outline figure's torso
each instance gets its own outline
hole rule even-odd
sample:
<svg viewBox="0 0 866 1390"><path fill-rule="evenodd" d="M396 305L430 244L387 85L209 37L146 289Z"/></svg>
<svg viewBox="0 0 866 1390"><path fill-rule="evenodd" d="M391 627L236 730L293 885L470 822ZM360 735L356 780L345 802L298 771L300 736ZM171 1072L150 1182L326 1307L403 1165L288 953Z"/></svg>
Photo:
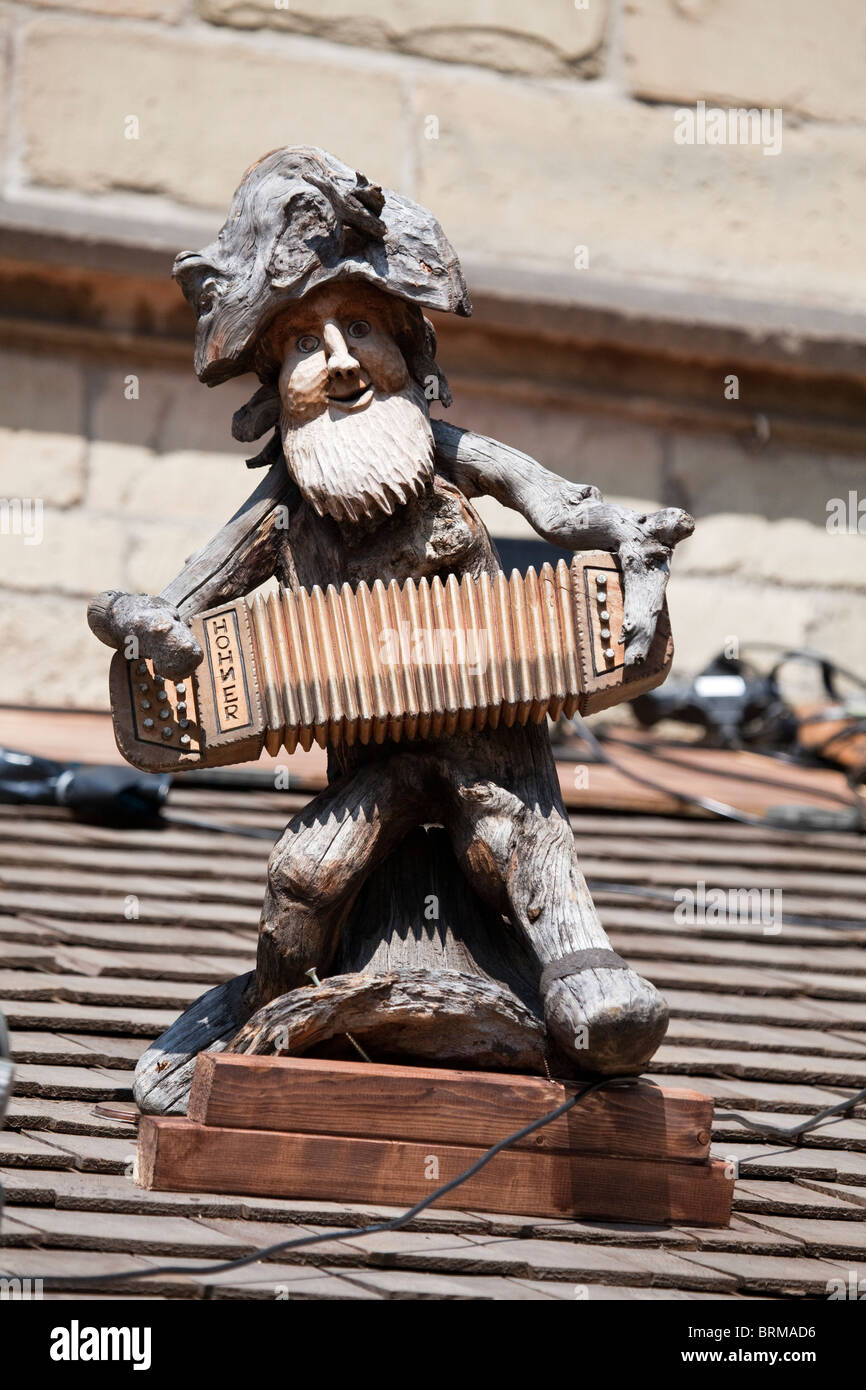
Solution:
<svg viewBox="0 0 866 1390"><path fill-rule="evenodd" d="M291 514L278 562L278 578L290 588L349 584L398 581L413 578L495 572L499 567L491 540L478 514L458 488L437 473L428 491L374 524L339 524L328 517L322 518L304 501Z"/></svg>

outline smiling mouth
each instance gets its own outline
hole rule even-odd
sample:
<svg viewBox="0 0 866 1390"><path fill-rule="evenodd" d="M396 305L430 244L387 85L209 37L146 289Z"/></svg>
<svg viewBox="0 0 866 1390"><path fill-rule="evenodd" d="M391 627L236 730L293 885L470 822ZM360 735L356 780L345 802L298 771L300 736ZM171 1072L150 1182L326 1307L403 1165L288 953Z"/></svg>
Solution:
<svg viewBox="0 0 866 1390"><path fill-rule="evenodd" d="M339 410L346 412L359 410L365 408L373 398L374 388L369 384L358 388L355 392L344 396L328 395L329 404Z"/></svg>

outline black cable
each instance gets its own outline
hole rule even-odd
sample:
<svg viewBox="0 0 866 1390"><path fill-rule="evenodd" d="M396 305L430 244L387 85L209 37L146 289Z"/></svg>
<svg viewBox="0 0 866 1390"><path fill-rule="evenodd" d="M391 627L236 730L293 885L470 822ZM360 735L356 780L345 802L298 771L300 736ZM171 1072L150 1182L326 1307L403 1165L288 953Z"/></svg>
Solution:
<svg viewBox="0 0 866 1390"><path fill-rule="evenodd" d="M573 723L598 760L605 763L635 783L679 802L696 806L720 818L756 828L777 830L785 827L768 817L761 817L740 811L727 804L693 794L676 791L638 773L623 765L608 752L594 733L586 724L580 715L574 714ZM859 802L849 804L852 817L851 829L864 830L864 809ZM838 823L828 826L816 821L812 829L839 829ZM821 815L820 807L815 809L816 817ZM823 812L825 816L841 813Z"/></svg>
<svg viewBox="0 0 866 1390"><path fill-rule="evenodd" d="M799 791L809 795L815 795L815 787L787 781L782 788L779 782L768 776L762 776L755 772L744 772L736 768L714 767L698 764L687 758L673 755L681 748L688 750L703 746L658 738L648 739L639 743L606 731L602 736L603 740L640 753L649 748L663 761L701 774L747 782L751 784L771 786L778 790ZM761 749L751 748L741 750L758 757L767 757L774 761L782 760L798 767L808 766L794 759ZM850 808L851 799L837 792L822 791L821 796ZM659 750L667 750L667 757ZM839 738L838 732L833 738Z"/></svg>
<svg viewBox="0 0 866 1390"><path fill-rule="evenodd" d="M818 1127L826 1119L847 1112L866 1099L866 1088L851 1097L823 1110L810 1119L789 1128L780 1128L761 1124L736 1112L723 1111L716 1114L716 1118L736 1121L757 1134L776 1139L796 1139ZM741 1162L751 1161L744 1158Z"/></svg>
<svg viewBox="0 0 866 1390"><path fill-rule="evenodd" d="M502 1151L563 1115L592 1093L606 1086L633 1082L640 1077L636 1075L605 1077L587 1084L566 1101L542 1117L494 1144L464 1172L435 1190L401 1215L388 1221L361 1228L356 1227L278 1242L233 1259L206 1266L163 1265L144 1270L139 1269L92 1275L46 1276L33 1275L44 1287L93 1284L99 1284L174 1274L202 1275L223 1273L260 1261L279 1252L335 1240L346 1239L398 1229L443 1196L465 1183Z"/></svg>
<svg viewBox="0 0 866 1390"><path fill-rule="evenodd" d="M260 839L266 839L274 843L283 834L282 830L274 831L258 826L236 826L226 825L216 822L189 817L162 814L161 823L186 828L198 829L220 833Z"/></svg>

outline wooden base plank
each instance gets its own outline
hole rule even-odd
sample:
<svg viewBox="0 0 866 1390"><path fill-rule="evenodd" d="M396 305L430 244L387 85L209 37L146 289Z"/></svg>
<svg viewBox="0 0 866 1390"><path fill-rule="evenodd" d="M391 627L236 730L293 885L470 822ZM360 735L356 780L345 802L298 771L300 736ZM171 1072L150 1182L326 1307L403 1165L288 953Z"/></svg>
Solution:
<svg viewBox="0 0 866 1390"><path fill-rule="evenodd" d="M203 1053L198 1056L187 1118L209 1126L403 1140L486 1148L561 1105L577 1088L528 1076L304 1058ZM533 1151L576 1152L701 1163L709 1157L714 1102L696 1092L640 1081L623 1083L589 1095L574 1109L514 1147Z"/></svg>
<svg viewBox="0 0 866 1390"><path fill-rule="evenodd" d="M203 1126L187 1119L143 1116L140 1123L137 1180L142 1187L163 1190L287 1197L411 1206L471 1166L483 1154L481 1147ZM675 1163L581 1154L510 1149L498 1155L489 1165L444 1199L448 1206L501 1213L725 1226L729 1221L734 1186L723 1162Z"/></svg>

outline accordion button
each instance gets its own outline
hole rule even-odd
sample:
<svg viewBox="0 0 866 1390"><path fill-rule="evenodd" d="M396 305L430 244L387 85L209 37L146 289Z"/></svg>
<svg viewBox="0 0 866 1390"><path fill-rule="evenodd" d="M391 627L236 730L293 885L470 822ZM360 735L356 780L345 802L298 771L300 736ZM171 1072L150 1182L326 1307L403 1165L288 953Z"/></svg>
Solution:
<svg viewBox="0 0 866 1390"><path fill-rule="evenodd" d="M188 727L190 723L189 719L184 718L179 721L179 728L184 729Z"/></svg>
<svg viewBox="0 0 866 1390"><path fill-rule="evenodd" d="M601 621L606 623L610 619L610 614L608 610L604 609L599 614Z"/></svg>
<svg viewBox="0 0 866 1390"><path fill-rule="evenodd" d="M612 648L606 648L604 654L605 658L609 660L613 659L615 654Z"/></svg>
<svg viewBox="0 0 866 1390"><path fill-rule="evenodd" d="M142 700L140 703L140 708L143 710L148 710L151 708L151 704L149 700Z"/></svg>
<svg viewBox="0 0 866 1390"><path fill-rule="evenodd" d="M141 661L136 669L138 674L143 675L148 673L148 669L145 663Z"/></svg>
<svg viewBox="0 0 866 1390"><path fill-rule="evenodd" d="M177 694L183 696L186 692L186 688L185 683L181 682L176 685L176 690Z"/></svg>
<svg viewBox="0 0 866 1390"><path fill-rule="evenodd" d="M176 706L176 710L178 714L185 714L187 709L186 701L179 701Z"/></svg>
<svg viewBox="0 0 866 1390"><path fill-rule="evenodd" d="M172 738L172 731L170 727L163 727L162 732L163 738Z"/></svg>
<svg viewBox="0 0 866 1390"><path fill-rule="evenodd" d="M601 629L600 635L603 640L606 640L610 638L610 629L605 627Z"/></svg>
<svg viewBox="0 0 866 1390"><path fill-rule="evenodd" d="M144 727L150 729L154 728L154 720L151 718L146 718L144 721Z"/></svg>
<svg viewBox="0 0 866 1390"><path fill-rule="evenodd" d="M190 744L190 737L187 733L180 736L180 743L185 746Z"/></svg>

